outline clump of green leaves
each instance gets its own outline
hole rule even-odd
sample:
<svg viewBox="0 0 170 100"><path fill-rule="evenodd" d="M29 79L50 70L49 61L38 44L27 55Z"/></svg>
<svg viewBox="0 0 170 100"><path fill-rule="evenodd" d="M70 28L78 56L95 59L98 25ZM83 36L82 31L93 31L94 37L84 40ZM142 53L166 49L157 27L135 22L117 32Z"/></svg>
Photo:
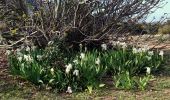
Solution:
<svg viewBox="0 0 170 100"><path fill-rule="evenodd" d="M95 88L99 88L101 85L101 80L102 78L105 74L107 70L107 66L105 66L102 64L101 63L101 53L96 50L93 50L93 51L82 53L81 51L80 55L77 55L74 59L73 61L76 68L77 69L79 70L80 74L80 81L83 83L81 83L84 88L89 90L90 91Z"/></svg>
<svg viewBox="0 0 170 100"><path fill-rule="evenodd" d="M117 88L130 90L128 89L137 89L137 88L141 90L145 90L150 80L151 78L152 80L152 75L150 73L151 69L150 71L150 68L147 68L146 75L142 76L134 76L130 75L128 71L123 73L121 73L113 77L114 82L114 86Z"/></svg>
<svg viewBox="0 0 170 100"><path fill-rule="evenodd" d="M112 73L116 75L117 74L128 71L130 74L131 75L136 75L144 72L147 66L148 67L153 69L153 71L157 70L163 62L163 51L160 51L160 54L159 52L149 51L147 47L143 48L122 48L118 47L118 50L115 51L111 50L106 51L105 55L104 53L103 56L103 61L106 67L107 65L109 69Z"/></svg>
<svg viewBox="0 0 170 100"><path fill-rule="evenodd" d="M45 86L49 89L55 89L59 91L65 91L71 93L74 91L87 90L91 93L95 89L105 86L105 84L101 81L104 76L108 75L109 77L113 77L114 83L115 88L128 89L134 89L138 88L142 90L145 90L149 81L152 77L151 72L157 70L163 62L164 58L163 57L163 51L158 52L150 51L147 47L143 48L132 48L128 47L125 43L119 43L119 45L115 45L116 49L112 50L112 49L108 50L106 44L101 44L102 50L95 50L87 51L87 49L83 50L80 44L80 52L75 52L70 54L68 52L64 51L59 48L59 44L53 45L56 43L51 42L47 45L49 46L43 50L39 49L35 49L34 47L27 47L22 49L18 49L14 51L10 55L7 51L10 64L10 67L12 74L18 75L25 79L26 79L37 85Z"/></svg>
<svg viewBox="0 0 170 100"><path fill-rule="evenodd" d="M35 84L43 86L45 85L48 88L54 88L59 91L66 91L66 89L68 93L71 93L72 91L76 91L88 89L89 91L95 88L97 88L101 87L100 81L102 77L105 73L106 71L106 67L100 65L100 58L98 58L100 52L96 51L83 53L81 52L78 53L74 56L68 57L61 53L63 53L58 48L58 46L50 45L54 43L49 43L49 45L45 50L33 49L29 47L24 48L22 49L18 49L14 51L10 54L8 56L10 63L11 74L18 75L23 78L30 81Z"/></svg>
<svg viewBox="0 0 170 100"><path fill-rule="evenodd" d="M116 88L127 89L134 89L135 87L135 83L131 76L130 76L128 71L127 71L123 73L121 73L113 77L114 81L115 81L114 84Z"/></svg>

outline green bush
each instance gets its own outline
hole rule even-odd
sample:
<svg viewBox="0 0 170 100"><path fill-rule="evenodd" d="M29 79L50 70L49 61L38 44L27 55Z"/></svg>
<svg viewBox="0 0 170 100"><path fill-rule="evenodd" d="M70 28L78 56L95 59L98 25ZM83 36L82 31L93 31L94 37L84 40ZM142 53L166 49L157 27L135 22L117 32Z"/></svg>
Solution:
<svg viewBox="0 0 170 100"><path fill-rule="evenodd" d="M118 48L114 50L110 49L108 51L106 43L101 45L102 49L100 50L95 50L87 51L87 49L83 50L81 45L80 52L67 52L63 49L60 49L60 45L52 42L50 42L48 46L44 50L27 47L22 49L18 49L9 54L9 52L7 52L10 64L10 67L12 74L17 75L25 79L30 81L35 84L48 87L57 89L59 91L65 91L72 94L72 91L78 91L87 90L91 93L93 89L96 89L104 86L104 83L101 81L104 76L108 75L109 77L113 77L115 83L114 84L116 88L132 89L138 87L143 91L146 87L146 86L150 79L151 78L147 76L152 73L146 74L149 72L145 69L151 69L152 72L157 70L163 62L164 58L163 57L163 51L158 52L150 51L146 45L144 48L134 48L128 47L126 43L117 43L114 47ZM134 79L137 75L143 75L144 73L144 77L139 77L140 81L136 81L136 78Z"/></svg>
<svg viewBox="0 0 170 100"><path fill-rule="evenodd" d="M159 54L159 53L151 51L148 51L147 48L132 48L132 50L130 49L121 49L121 48L116 51L107 51L109 52L105 54L103 58L106 58L104 62L106 62L106 66L115 74L128 71L131 75L136 75L146 70L144 69L147 67L149 67L155 69L157 69L159 67L163 60Z"/></svg>

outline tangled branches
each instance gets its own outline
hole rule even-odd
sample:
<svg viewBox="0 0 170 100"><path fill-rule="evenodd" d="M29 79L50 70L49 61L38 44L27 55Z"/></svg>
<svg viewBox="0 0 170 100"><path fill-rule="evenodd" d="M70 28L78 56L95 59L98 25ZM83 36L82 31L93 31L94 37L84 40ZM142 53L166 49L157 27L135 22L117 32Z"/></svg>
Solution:
<svg viewBox="0 0 170 100"><path fill-rule="evenodd" d="M2 14L1 19L8 24L7 30L12 30L17 29L19 34L26 36L34 37L39 43L39 45L42 45L42 36L44 41L49 41L56 38L64 39L67 41L76 42L81 43L79 42L84 42L88 43L92 41L100 41L107 38L108 36L112 34L116 35L125 33L129 31L129 27L137 22L145 16L147 16L150 12L150 10L156 7L159 7L159 4L164 0L8 0L1 1L2 8L1 6ZM33 35L29 35L34 32L37 33Z"/></svg>

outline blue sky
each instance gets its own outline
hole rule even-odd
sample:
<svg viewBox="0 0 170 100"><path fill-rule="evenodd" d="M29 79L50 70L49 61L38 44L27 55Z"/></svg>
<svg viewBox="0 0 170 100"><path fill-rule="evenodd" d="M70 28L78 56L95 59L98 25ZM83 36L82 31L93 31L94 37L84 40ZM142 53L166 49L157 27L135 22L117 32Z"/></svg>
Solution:
<svg viewBox="0 0 170 100"><path fill-rule="evenodd" d="M155 21L161 20L159 19L165 14L163 13L168 13L167 17L170 18L170 0L166 0L164 1L165 3L168 2L163 8L159 8L156 12L152 14L148 17L148 21L152 20L154 16L156 18Z"/></svg>

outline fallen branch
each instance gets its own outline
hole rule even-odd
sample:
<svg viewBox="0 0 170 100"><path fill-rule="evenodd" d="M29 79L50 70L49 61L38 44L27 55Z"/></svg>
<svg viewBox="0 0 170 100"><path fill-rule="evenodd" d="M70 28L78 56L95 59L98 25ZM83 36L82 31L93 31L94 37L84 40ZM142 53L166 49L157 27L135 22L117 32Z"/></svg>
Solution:
<svg viewBox="0 0 170 100"><path fill-rule="evenodd" d="M5 45L7 44L3 45L0 45L0 48L11 48L15 45L16 45L21 42L30 37L32 36L30 35L35 35L33 34L37 33L37 31L34 32L29 35L31 36L27 36L23 38L22 38L19 40L10 45Z"/></svg>

